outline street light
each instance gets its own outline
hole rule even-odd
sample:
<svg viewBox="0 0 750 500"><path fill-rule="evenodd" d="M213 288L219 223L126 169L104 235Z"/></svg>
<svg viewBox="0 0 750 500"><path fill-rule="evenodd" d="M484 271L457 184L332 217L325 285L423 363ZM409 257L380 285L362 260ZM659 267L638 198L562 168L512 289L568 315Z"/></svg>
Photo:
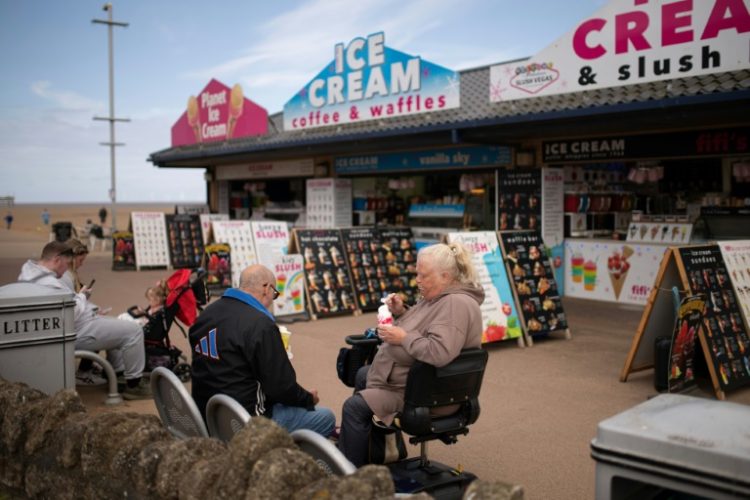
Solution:
<svg viewBox="0 0 750 500"><path fill-rule="evenodd" d="M115 122L119 121L124 122L129 122L129 119L115 117L114 104L114 81L113 58L113 26L127 27L128 23L117 22L113 21L112 4L106 3L103 7L104 11L108 12L108 20L92 19L93 23L108 25L109 74L109 117L99 117L95 116L93 120L99 120L108 121L110 125L110 138L109 142L103 142L99 144L111 147L110 148L111 180L110 197L112 205L111 212L111 233L116 232L116 203L115 146L124 146L124 143L119 143L115 142Z"/></svg>

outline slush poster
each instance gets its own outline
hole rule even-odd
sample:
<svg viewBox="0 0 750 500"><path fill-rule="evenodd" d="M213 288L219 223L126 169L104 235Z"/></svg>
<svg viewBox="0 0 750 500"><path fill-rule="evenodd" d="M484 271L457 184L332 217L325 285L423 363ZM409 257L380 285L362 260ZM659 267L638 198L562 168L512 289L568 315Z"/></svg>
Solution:
<svg viewBox="0 0 750 500"><path fill-rule="evenodd" d="M292 254L288 255L276 255L270 259L271 263L269 267L273 272L276 277L276 289L279 293L279 297L274 302L274 315L280 316L303 313L305 304L303 259L301 255L297 254Z"/></svg>
<svg viewBox="0 0 750 500"><path fill-rule="evenodd" d="M422 59L387 47L384 33L380 32L364 38L355 38L346 45L339 43L334 46L334 60L285 104L283 112L285 131L300 130L429 112L455 108L460 105L460 77L458 73Z"/></svg>
<svg viewBox="0 0 750 500"><path fill-rule="evenodd" d="M458 241L468 248L472 253L473 264L477 272L479 281L485 292L485 300L480 307L482 314L483 326L482 343L494 342L521 337L522 331L515 305L514 299L498 242L496 234L490 231L474 232L448 233L450 242Z"/></svg>

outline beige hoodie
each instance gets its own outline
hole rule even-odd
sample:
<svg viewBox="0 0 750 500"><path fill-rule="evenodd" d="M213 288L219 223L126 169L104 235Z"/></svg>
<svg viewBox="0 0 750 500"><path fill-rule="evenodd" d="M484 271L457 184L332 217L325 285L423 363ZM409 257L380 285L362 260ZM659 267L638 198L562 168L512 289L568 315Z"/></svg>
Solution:
<svg viewBox="0 0 750 500"><path fill-rule="evenodd" d="M389 425L397 413L403 409L403 399L408 372L415 359L438 367L446 365L456 358L462 349L481 346L482 322L480 307L485 295L481 286L462 286L450 287L432 300L423 300L396 319L395 324L408 332L400 346L385 343L380 346L368 374L367 388L360 392L371 409L380 420Z"/></svg>

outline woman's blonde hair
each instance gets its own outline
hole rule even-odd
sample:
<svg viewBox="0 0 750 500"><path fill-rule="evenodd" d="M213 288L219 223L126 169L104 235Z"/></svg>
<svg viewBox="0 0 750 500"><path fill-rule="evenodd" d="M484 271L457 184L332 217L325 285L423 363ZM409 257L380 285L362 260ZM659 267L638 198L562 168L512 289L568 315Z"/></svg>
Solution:
<svg viewBox="0 0 750 500"><path fill-rule="evenodd" d="M464 245L458 242L452 243L439 243L422 248L418 253L418 257L429 257L436 269L442 272L446 272L456 282L467 285L478 285L478 277L472 261L472 254Z"/></svg>

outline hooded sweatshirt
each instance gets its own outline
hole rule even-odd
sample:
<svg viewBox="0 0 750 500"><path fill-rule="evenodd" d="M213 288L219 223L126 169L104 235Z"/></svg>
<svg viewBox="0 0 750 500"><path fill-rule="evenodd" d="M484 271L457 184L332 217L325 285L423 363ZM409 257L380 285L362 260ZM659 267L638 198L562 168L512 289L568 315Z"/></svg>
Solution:
<svg viewBox="0 0 750 500"><path fill-rule="evenodd" d="M17 280L21 282L35 283L56 290L68 292L72 293L72 290L60 279L56 275L54 271L50 270L36 261L32 260L28 260L23 266ZM81 327L96 317L96 306L89 302L84 293L75 293L75 300L76 304L74 312L74 327L76 331L80 331Z"/></svg>
<svg viewBox="0 0 750 500"><path fill-rule="evenodd" d="M395 415L403 409L403 398L408 373L412 364L417 360L440 367L446 365L458 356L462 349L481 346L482 318L480 308L485 296L482 286L458 285L447 289L433 299L423 300L396 319L394 324L404 329L407 333L401 345L381 344L368 373L367 388L360 393L378 418L390 425Z"/></svg>

